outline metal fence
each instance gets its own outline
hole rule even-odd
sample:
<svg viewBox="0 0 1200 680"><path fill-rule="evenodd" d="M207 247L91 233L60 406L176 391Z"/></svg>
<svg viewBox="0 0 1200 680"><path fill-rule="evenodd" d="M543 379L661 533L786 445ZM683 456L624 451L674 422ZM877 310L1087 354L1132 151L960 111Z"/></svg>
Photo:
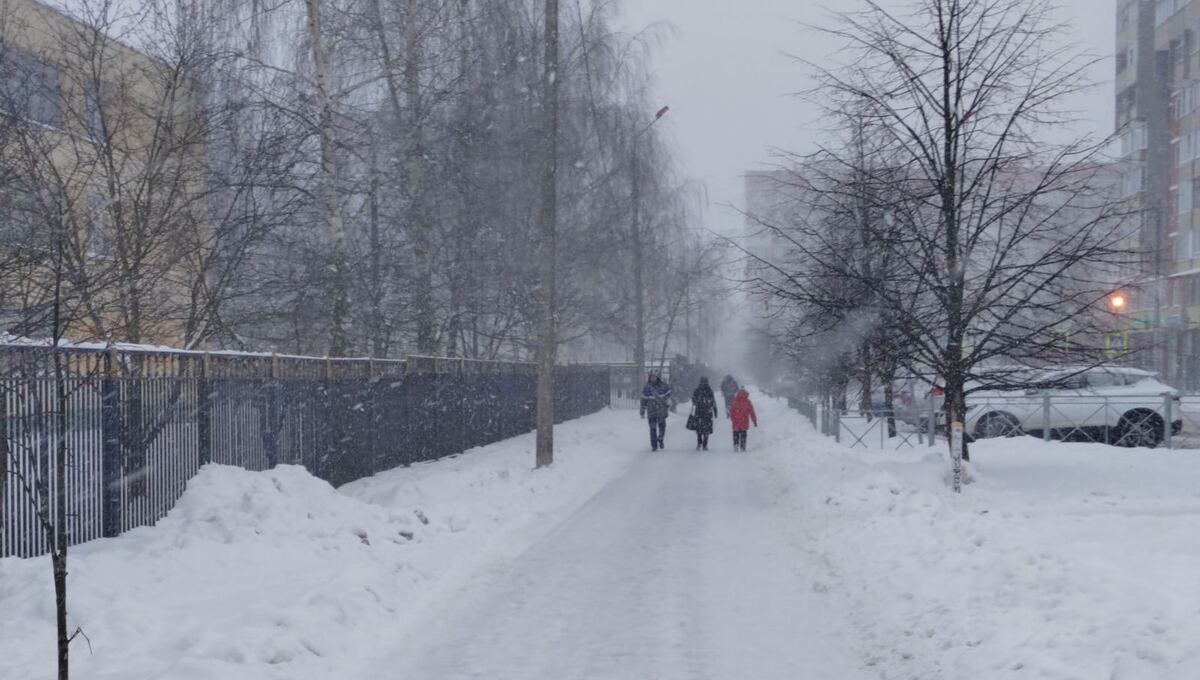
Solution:
<svg viewBox="0 0 1200 680"><path fill-rule="evenodd" d="M967 433L976 438L1014 436L1020 434L1040 437L1047 441L1090 442L1132 447L1200 448L1200 403L1194 404L1169 394L1157 395L1132 394L1124 395L1039 393L1022 396L995 396L968 398Z"/></svg>
<svg viewBox="0 0 1200 680"><path fill-rule="evenodd" d="M937 431L942 419L931 410L897 411L874 410L868 413L852 414L830 407L813 398L788 397L789 406L804 415L820 433L852 448L893 449L915 448L921 446L935 446L938 441Z"/></svg>
<svg viewBox="0 0 1200 680"><path fill-rule="evenodd" d="M536 377L534 365L411 357L408 361L344 360L279 356L101 350L59 350L61 373L55 373L50 349L0 347L0 556L32 556L47 551L39 504L64 492L72 544L155 523L172 507L202 465L213 462L260 470L287 463L301 465L337 486L394 467L433 460L531 431L535 427ZM557 422L593 413L609 405L610 387L607 367L575 366L558 368L554 381ZM66 489L57 489L53 472L61 452L66 462Z"/></svg>
<svg viewBox="0 0 1200 680"><path fill-rule="evenodd" d="M1027 395L975 396L967 398L968 411L964 420L966 434L975 440L1023 435L1064 442L1100 443L1128 447L1188 449L1200 449L1200 396L1148 395L1058 394L1050 391ZM808 418L821 433L853 448L901 448L935 444L945 438L945 418L941 412L934 412L928 399L919 410L887 412L853 413L827 407L812 399L791 398L789 404Z"/></svg>
<svg viewBox="0 0 1200 680"><path fill-rule="evenodd" d="M647 370L631 364L608 364L611 375L611 394L610 401L613 408L619 409L634 410L640 407L642 390L647 381ZM670 366L663 366L661 369L654 367L661 375L664 381L671 383L673 377ZM681 398L677 392L676 398Z"/></svg>

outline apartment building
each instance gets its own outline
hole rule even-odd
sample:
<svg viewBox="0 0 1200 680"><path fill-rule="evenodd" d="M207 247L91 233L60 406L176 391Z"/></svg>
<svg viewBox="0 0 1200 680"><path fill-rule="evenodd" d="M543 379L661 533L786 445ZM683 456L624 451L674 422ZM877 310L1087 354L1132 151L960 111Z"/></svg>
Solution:
<svg viewBox="0 0 1200 680"><path fill-rule="evenodd" d="M198 199L204 180L204 150L194 132L188 84L170 67L45 4L32 0L0 0L0 253L0 331L35 336L46 335L44 308L51 293L51 264L71 299L68 338L175 344L180 338L181 309L186 303L186 251L203 242L204 204Z"/></svg>
<svg viewBox="0 0 1200 680"><path fill-rule="evenodd" d="M781 235L780 231L788 232L803 216L805 209L804 182L797 169L778 169L746 172L744 179L745 213L745 230L742 240L742 246L753 261L747 264L752 272L773 265L782 265L794 246Z"/></svg>
<svg viewBox="0 0 1200 680"><path fill-rule="evenodd" d="M1200 0L1118 0L1115 73L1116 123L1124 172L1120 187L1124 196L1136 200L1141 211L1138 243L1144 256L1140 282L1130 294L1126 319L1133 349L1146 349L1140 355L1142 363L1163 373L1170 382L1193 390L1200 387L1200 166Z"/></svg>

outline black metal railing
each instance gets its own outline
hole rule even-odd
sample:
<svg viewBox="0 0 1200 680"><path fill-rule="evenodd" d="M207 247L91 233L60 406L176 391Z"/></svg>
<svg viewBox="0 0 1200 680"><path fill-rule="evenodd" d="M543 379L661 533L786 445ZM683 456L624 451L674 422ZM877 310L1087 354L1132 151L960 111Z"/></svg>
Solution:
<svg viewBox="0 0 1200 680"><path fill-rule="evenodd" d="M300 465L337 486L391 468L444 457L531 431L535 427L536 375L534 365L427 358L390 361L98 349L59 349L59 371L53 370L53 352L47 348L0 347L0 556L32 556L47 551L42 501L66 494L69 541L77 543L155 523L174 505L199 467L210 462L263 471L280 464ZM593 413L610 405L609 373L607 367L567 366L555 369L556 421L562 422ZM66 489L57 489L54 472L60 450L67 456Z"/></svg>

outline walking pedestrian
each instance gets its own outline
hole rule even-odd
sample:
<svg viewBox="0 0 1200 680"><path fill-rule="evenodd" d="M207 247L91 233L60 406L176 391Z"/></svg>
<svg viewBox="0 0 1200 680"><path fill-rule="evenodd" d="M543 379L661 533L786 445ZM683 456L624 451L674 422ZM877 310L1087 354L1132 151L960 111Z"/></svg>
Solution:
<svg viewBox="0 0 1200 680"><path fill-rule="evenodd" d="M651 372L642 392L640 415L648 421L649 425L652 451L657 451L665 445L666 420L669 412L672 395L671 387L661 379L657 372Z"/></svg>
<svg viewBox="0 0 1200 680"><path fill-rule="evenodd" d="M740 388L736 380L731 375L727 374L722 381L719 386L725 401L725 405L727 413L737 392Z"/></svg>
<svg viewBox="0 0 1200 680"><path fill-rule="evenodd" d="M692 394L692 400L693 414L696 419L697 450L708 450L708 443L709 437L713 431L713 423L718 414L714 392L709 384L708 377L700 377L699 384Z"/></svg>
<svg viewBox="0 0 1200 680"><path fill-rule="evenodd" d="M751 422L757 427L757 419L754 407L746 390L742 389L735 394L732 405L727 412L732 423L734 447L735 451L746 451L748 430Z"/></svg>

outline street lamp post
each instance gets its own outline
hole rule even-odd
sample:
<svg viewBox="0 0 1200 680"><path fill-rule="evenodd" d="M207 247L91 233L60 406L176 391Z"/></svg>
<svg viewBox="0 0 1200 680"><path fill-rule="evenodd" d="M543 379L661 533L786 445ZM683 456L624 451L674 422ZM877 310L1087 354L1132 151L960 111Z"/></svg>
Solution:
<svg viewBox="0 0 1200 680"><path fill-rule="evenodd" d="M644 257L642 245L641 222L641 192L640 161L638 151L638 143L642 136L670 111L667 105L657 111L653 120L634 135L631 144L631 199L632 203L631 242L633 250L634 281L635 291L635 331L636 335L634 357L635 365L640 373L644 373L646 368L645 357L645 309L644 286Z"/></svg>

